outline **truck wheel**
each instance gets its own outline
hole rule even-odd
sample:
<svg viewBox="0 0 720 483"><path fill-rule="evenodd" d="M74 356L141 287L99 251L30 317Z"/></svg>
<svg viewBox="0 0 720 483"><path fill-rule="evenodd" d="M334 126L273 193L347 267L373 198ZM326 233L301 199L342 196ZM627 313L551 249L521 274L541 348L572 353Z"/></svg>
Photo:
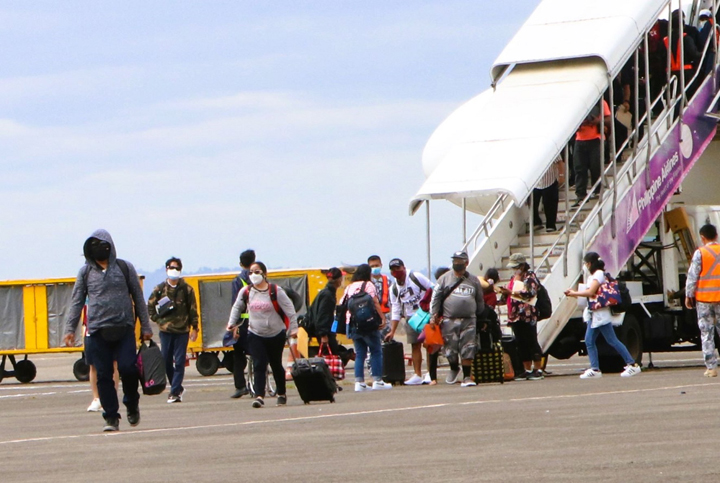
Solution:
<svg viewBox="0 0 720 483"><path fill-rule="evenodd" d="M31 361L27 360L23 360L16 362L14 370L15 376L18 381L22 383L28 383L32 381L36 376L36 366Z"/></svg>
<svg viewBox="0 0 720 483"><path fill-rule="evenodd" d="M640 326L633 314L627 313L622 326L614 328L619 340L625 345L637 364L641 364L643 352L643 341ZM598 346L600 369L603 372L614 373L621 372L626 364L613 348L608 345L606 341L603 339L598 341Z"/></svg>
<svg viewBox="0 0 720 483"><path fill-rule="evenodd" d="M73 373L78 381L89 381L89 371L90 369L83 356L81 358L76 361L73 366Z"/></svg>
<svg viewBox="0 0 720 483"><path fill-rule="evenodd" d="M215 374L219 368L220 362L218 357L216 353L210 352L204 352L199 354L196 361L196 368L202 376L211 376Z"/></svg>
<svg viewBox="0 0 720 483"><path fill-rule="evenodd" d="M234 351L225 351L224 354L222 361L222 366L226 369L231 373L235 372L234 371Z"/></svg>

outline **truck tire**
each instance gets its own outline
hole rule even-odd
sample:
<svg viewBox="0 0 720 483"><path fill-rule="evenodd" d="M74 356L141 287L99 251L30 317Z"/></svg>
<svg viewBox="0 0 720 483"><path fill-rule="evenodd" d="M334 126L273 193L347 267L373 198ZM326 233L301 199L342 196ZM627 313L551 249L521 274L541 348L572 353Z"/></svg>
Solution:
<svg viewBox="0 0 720 483"><path fill-rule="evenodd" d="M625 345L637 364L642 364L643 346L642 332L636 318L630 313L626 313L622 326L614 328L618 339ZM608 345L604 338L599 338L598 345L600 371L604 372L613 373L621 372L626 364L613 348Z"/></svg>
<svg viewBox="0 0 720 483"><path fill-rule="evenodd" d="M210 376L214 375L217 371L219 367L220 363L219 359L216 353L212 352L204 352L199 354L196 361L196 368L202 376Z"/></svg>

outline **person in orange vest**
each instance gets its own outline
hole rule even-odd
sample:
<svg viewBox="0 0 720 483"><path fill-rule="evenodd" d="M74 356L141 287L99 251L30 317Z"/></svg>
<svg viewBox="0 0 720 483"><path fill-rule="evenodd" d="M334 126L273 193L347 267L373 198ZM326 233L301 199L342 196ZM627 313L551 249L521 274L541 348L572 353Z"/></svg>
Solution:
<svg viewBox="0 0 720 483"><path fill-rule="evenodd" d="M715 352L714 334L718 329L718 318L720 318L720 245L717 240L718 236L716 227L711 224L705 224L700 230L700 237L703 245L695 251L687 276L685 305L688 310L696 307L699 327L701 334L702 349L706 368L704 377L717 377L717 358Z"/></svg>
<svg viewBox="0 0 720 483"><path fill-rule="evenodd" d="M682 43L680 39L680 22L682 17L679 10L675 10L672 15L671 23L672 43L667 35L663 39L664 45L666 49L670 49L670 65L671 73L679 78L681 71L685 77L686 87L688 91L688 98L692 97L692 93L697 89L697 85L689 86L686 84L691 81L695 71L695 63L700 59L700 52L696 41L698 40L698 30L692 27L683 23L683 32ZM680 53L681 44L682 46L682 60Z"/></svg>
<svg viewBox="0 0 720 483"><path fill-rule="evenodd" d="M382 315L388 326L384 331L383 336L389 332L389 322L387 318L390 311L389 300L389 283L387 275L382 274L382 270L383 264L380 256L376 255L372 255L368 258L367 262L371 269L371 280L375 286L382 311Z"/></svg>

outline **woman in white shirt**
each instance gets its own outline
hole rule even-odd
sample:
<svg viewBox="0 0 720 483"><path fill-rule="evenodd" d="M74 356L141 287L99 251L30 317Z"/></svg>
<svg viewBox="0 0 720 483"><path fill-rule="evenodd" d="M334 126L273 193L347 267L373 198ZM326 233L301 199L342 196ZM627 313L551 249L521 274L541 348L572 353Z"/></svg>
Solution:
<svg viewBox="0 0 720 483"><path fill-rule="evenodd" d="M598 335L602 334L608 344L616 350L627 364L621 374L622 377L630 377L640 373L641 369L636 363L624 344L617 338L612 323L615 319L620 323L622 314L616 316L612 314L609 306L594 310L586 309L584 316L587 327L585 342L591 366L579 377L583 379L600 378L602 374L599 368L599 360L596 342ZM590 301L596 301L598 289L605 281L604 262L596 252L588 252L583 259L584 265L591 275L587 283L587 288L581 291L569 289L564 292L567 297L588 297Z"/></svg>

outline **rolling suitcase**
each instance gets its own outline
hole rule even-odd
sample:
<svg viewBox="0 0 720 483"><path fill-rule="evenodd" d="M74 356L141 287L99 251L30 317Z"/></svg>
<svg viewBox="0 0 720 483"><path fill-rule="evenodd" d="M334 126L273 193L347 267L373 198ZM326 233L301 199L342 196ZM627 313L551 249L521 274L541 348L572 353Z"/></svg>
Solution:
<svg viewBox="0 0 720 483"><path fill-rule="evenodd" d="M478 335L478 348L472 364L472 374L473 378L476 383L492 383L497 382L504 383L503 350L500 341L494 340L491 334L486 332L480 332Z"/></svg>
<svg viewBox="0 0 720 483"><path fill-rule="evenodd" d="M335 380L331 374L324 358L320 357L296 359L291 370L291 374L300 396L304 403L308 404L312 401L326 401L335 402L334 396L337 391L337 386Z"/></svg>
<svg viewBox="0 0 720 483"><path fill-rule="evenodd" d="M524 373L525 369L519 356L517 346L517 341L513 335L504 335L501 341L503 350L510 360L514 374L516 375Z"/></svg>
<svg viewBox="0 0 720 483"><path fill-rule="evenodd" d="M382 348L383 364L382 363L383 371L383 381L392 384L402 384L405 380L405 371L404 348L402 343L397 341L391 341L383 344Z"/></svg>

